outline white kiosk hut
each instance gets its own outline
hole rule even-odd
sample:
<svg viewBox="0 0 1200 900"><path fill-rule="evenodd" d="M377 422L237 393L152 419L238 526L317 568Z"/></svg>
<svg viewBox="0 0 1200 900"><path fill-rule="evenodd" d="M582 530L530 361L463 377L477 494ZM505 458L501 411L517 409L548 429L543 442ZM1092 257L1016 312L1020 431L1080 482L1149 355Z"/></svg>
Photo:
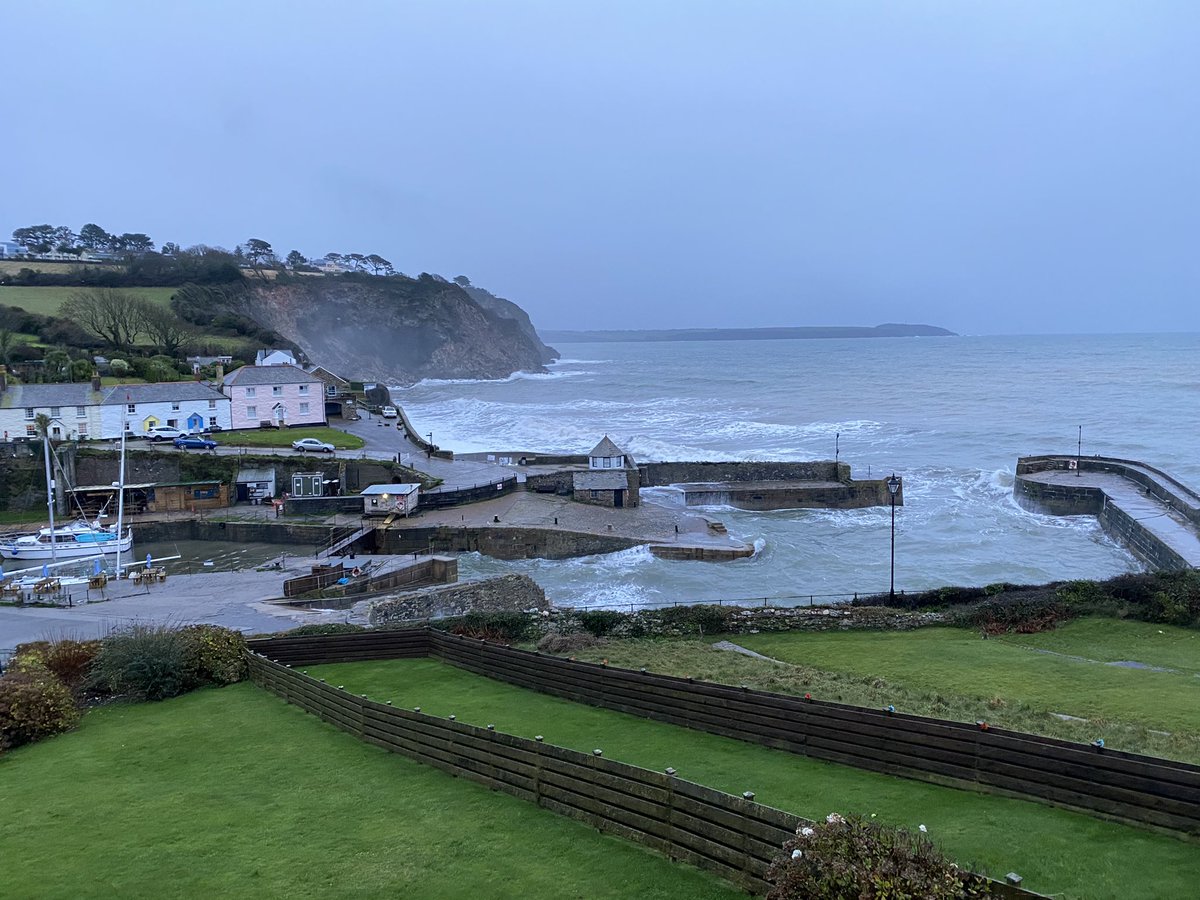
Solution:
<svg viewBox="0 0 1200 900"><path fill-rule="evenodd" d="M588 469L572 474L573 498L577 501L617 508L634 507L640 505L640 473L627 454L606 435L590 452Z"/></svg>
<svg viewBox="0 0 1200 900"><path fill-rule="evenodd" d="M361 493L364 503L363 515L400 515L406 517L417 509L420 484L378 484L367 487Z"/></svg>

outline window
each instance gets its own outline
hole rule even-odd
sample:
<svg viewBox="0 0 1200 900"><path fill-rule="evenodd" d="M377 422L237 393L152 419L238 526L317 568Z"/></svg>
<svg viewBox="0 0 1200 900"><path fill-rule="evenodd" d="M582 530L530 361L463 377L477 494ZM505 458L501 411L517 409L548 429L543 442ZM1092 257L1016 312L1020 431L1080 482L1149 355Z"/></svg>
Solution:
<svg viewBox="0 0 1200 900"><path fill-rule="evenodd" d="M50 407L50 417L61 417L61 407L55 406Z"/></svg>
<svg viewBox="0 0 1200 900"><path fill-rule="evenodd" d="M166 425L171 428L178 428L178 419L167 419Z"/></svg>
<svg viewBox="0 0 1200 900"><path fill-rule="evenodd" d="M88 432L88 426L86 422L82 422L77 424L77 431L79 436L83 437L87 436Z"/></svg>
<svg viewBox="0 0 1200 900"><path fill-rule="evenodd" d="M250 405L246 407L246 416L251 419L257 418L257 407L254 405Z"/></svg>
<svg viewBox="0 0 1200 900"><path fill-rule="evenodd" d="M249 399L250 398L254 398L256 395L256 389L253 387L246 387L245 390L245 397Z"/></svg>
<svg viewBox="0 0 1200 900"><path fill-rule="evenodd" d="M299 394L303 395L307 395L309 392L309 384L300 384L299 387Z"/></svg>
<svg viewBox="0 0 1200 900"><path fill-rule="evenodd" d="M79 418L85 418L87 414L87 408L84 406L76 406L76 416Z"/></svg>
<svg viewBox="0 0 1200 900"><path fill-rule="evenodd" d="M35 419L35 408L25 408L24 412L24 416L25 420L31 420Z"/></svg>
<svg viewBox="0 0 1200 900"><path fill-rule="evenodd" d="M306 402L301 402L299 405L299 413L302 415L307 415L309 412L309 404Z"/></svg>
<svg viewBox="0 0 1200 900"><path fill-rule="evenodd" d="M283 392L282 386L278 385L272 387L272 396L282 396Z"/></svg>
<svg viewBox="0 0 1200 900"><path fill-rule="evenodd" d="M218 424L216 417L210 417L208 420L209 427L216 427Z"/></svg>
<svg viewBox="0 0 1200 900"><path fill-rule="evenodd" d="M596 500L594 499L599 499L599 490L591 490L590 495L591 499Z"/></svg>
<svg viewBox="0 0 1200 900"><path fill-rule="evenodd" d="M208 402L208 409L212 410L216 409L217 403L216 399L209 399Z"/></svg>
<svg viewBox="0 0 1200 900"><path fill-rule="evenodd" d="M337 396L338 390L336 385L331 384L327 385L325 391L327 396L333 397Z"/></svg>
<svg viewBox="0 0 1200 900"><path fill-rule="evenodd" d="M26 425L26 437L36 437L36 427L33 425Z"/></svg>
<svg viewBox="0 0 1200 900"><path fill-rule="evenodd" d="M171 404L171 411L180 411L180 402L174 400Z"/></svg>
<svg viewBox="0 0 1200 900"><path fill-rule="evenodd" d="M127 403L127 412L131 414L136 412L136 403Z"/></svg>
<svg viewBox="0 0 1200 900"><path fill-rule="evenodd" d="M608 457L602 457L602 466L605 468L611 468L612 463L612 459Z"/></svg>

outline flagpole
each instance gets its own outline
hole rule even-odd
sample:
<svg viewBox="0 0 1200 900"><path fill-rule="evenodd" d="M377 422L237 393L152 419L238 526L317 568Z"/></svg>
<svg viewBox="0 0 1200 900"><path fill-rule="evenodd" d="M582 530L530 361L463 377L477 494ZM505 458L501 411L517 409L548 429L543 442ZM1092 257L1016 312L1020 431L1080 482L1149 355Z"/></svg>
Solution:
<svg viewBox="0 0 1200 900"><path fill-rule="evenodd" d="M129 395L127 394L127 401L123 407L119 464L117 538L117 549L115 565L115 576L119 581L121 574L121 543L123 539L123 523L126 439L128 403Z"/></svg>

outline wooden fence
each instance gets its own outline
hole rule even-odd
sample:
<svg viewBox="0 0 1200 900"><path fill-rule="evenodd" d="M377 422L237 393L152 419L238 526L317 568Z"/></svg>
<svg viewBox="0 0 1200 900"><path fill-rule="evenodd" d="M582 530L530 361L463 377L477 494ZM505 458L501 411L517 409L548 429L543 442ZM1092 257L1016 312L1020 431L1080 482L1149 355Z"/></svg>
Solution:
<svg viewBox="0 0 1200 900"><path fill-rule="evenodd" d="M999 729L846 705L567 660L425 629L411 629L315 638L283 638L251 642L251 649L282 662L295 664L432 655L464 669L547 694L887 774L1034 799L1105 817L1195 836L1200 835L1200 766Z"/></svg>
<svg viewBox="0 0 1200 900"><path fill-rule="evenodd" d="M801 817L661 773L512 735L397 708L354 695L261 656L250 655L250 676L255 682L301 708L366 741L528 801L601 830L641 843L670 856L716 873L750 891L763 894L768 887L762 876L801 821Z"/></svg>

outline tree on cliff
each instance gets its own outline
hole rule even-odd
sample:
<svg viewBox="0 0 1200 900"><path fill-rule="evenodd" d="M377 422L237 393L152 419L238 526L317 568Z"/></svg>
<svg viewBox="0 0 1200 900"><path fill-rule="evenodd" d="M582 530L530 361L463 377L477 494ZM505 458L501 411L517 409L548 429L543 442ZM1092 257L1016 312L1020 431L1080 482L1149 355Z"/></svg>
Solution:
<svg viewBox="0 0 1200 900"><path fill-rule="evenodd" d="M364 258L364 263L370 266L374 275L387 275L394 274L394 269L391 262L382 257L377 254L370 254Z"/></svg>
<svg viewBox="0 0 1200 900"><path fill-rule="evenodd" d="M471 286L470 279L464 275L460 275L453 278L453 282L463 287L467 287Z"/></svg>
<svg viewBox="0 0 1200 900"><path fill-rule="evenodd" d="M292 250L287 255L285 260L288 267L295 271L299 271L308 264L308 260L297 250Z"/></svg>
<svg viewBox="0 0 1200 900"><path fill-rule="evenodd" d="M264 268L277 262L274 251L270 243L264 240L256 238L251 238L244 245L240 245L238 249L257 275L265 280Z"/></svg>
<svg viewBox="0 0 1200 900"><path fill-rule="evenodd" d="M28 253L48 253L54 247L55 233L55 227L48 224L42 224L15 229L12 233L12 240L24 248Z"/></svg>

